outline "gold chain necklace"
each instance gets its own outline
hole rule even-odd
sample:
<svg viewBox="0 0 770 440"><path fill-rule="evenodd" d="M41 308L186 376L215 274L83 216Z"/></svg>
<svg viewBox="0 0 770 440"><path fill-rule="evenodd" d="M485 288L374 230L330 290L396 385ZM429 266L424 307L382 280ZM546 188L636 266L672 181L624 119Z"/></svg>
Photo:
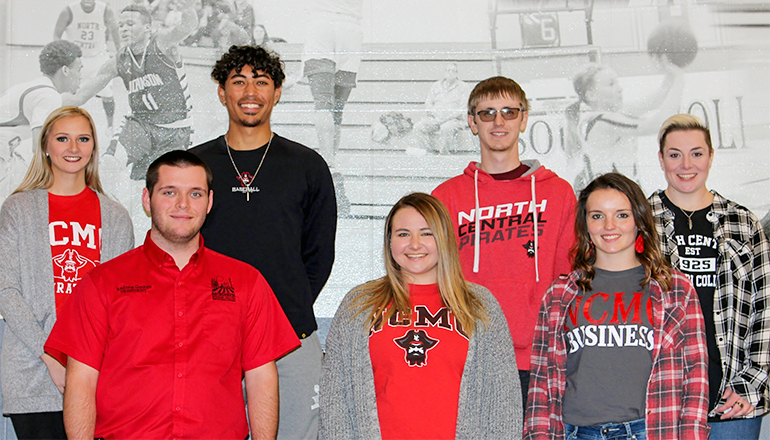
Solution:
<svg viewBox="0 0 770 440"><path fill-rule="evenodd" d="M693 214L694 215L696 211L693 211L689 214L684 210L680 208L681 212L687 217L688 221L688 226L691 231L693 227L692 219Z"/></svg>
<svg viewBox="0 0 770 440"><path fill-rule="evenodd" d="M234 161L231 153L231 149L226 134L224 137L226 143L226 147L228 155L235 170L237 174L237 179L242 183L245 188L246 196L248 203L250 200L250 192L252 192L251 185L256 178L261 168L267 154L269 150L274 134L271 131L271 136L265 151L261 160L254 174L249 181L246 180L246 176L242 175ZM253 192L259 192L259 188L255 186Z"/></svg>

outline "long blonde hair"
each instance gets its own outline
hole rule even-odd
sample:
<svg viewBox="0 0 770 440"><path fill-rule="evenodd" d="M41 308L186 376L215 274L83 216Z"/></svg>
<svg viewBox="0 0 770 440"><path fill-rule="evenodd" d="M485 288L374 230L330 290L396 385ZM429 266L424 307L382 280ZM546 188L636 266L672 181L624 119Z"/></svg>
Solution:
<svg viewBox="0 0 770 440"><path fill-rule="evenodd" d="M397 312L401 317L411 317L412 306L407 284L401 271L392 254L390 244L393 218L400 209L411 207L418 211L425 219L435 238L438 255L437 275L438 287L443 304L452 312L466 333L470 336L475 329L476 321L480 319L486 326L487 316L483 303L468 286L461 269L457 244L449 212L443 204L433 196L423 193L414 193L403 197L393 207L387 216L384 231L384 258L386 273L384 277L366 283L355 290L356 295L351 303L350 307L357 310L356 315L363 313L369 314L365 328L379 328Z"/></svg>
<svg viewBox="0 0 770 440"><path fill-rule="evenodd" d="M27 172L20 185L13 193L17 193L37 189L48 189L54 184L54 177L50 160L46 155L48 135L57 121L69 117L83 117L88 121L91 131L94 145L91 158L85 168L85 182L87 186L99 193L104 193L100 181L98 170L98 146L96 129L92 118L86 110L75 106L64 106L53 111L47 118L42 126L40 136L35 145L32 160Z"/></svg>

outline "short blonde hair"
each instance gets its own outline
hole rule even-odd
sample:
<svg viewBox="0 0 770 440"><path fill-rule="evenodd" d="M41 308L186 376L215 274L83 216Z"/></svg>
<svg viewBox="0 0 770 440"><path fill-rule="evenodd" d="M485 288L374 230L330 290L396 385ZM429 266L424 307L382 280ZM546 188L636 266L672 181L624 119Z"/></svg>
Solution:
<svg viewBox="0 0 770 440"><path fill-rule="evenodd" d="M712 144L710 131L702 119L696 116L689 114L677 114L667 119L662 125L659 131L658 137L659 145L659 152L663 154L666 136L670 133L677 131L700 131L704 134L706 143L709 149L709 155L713 155L714 150Z"/></svg>
<svg viewBox="0 0 770 440"><path fill-rule="evenodd" d="M60 120L69 117L83 117L88 121L91 131L94 146L91 157L85 168L85 182L87 186L99 193L104 193L100 181L98 170L98 146L96 129L92 118L86 110L75 106L64 106L53 111L45 121L41 129L40 137L35 144L32 160L26 174L18 188L13 192L16 193L36 189L48 189L53 185L54 179L50 159L46 154L48 137L55 123Z"/></svg>

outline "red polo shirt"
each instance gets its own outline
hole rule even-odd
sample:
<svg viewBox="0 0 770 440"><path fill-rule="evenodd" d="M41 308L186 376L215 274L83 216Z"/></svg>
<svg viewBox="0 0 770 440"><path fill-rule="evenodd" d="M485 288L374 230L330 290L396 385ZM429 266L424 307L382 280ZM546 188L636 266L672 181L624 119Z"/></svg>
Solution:
<svg viewBox="0 0 770 440"><path fill-rule="evenodd" d="M205 248L203 244L180 272L172 258L152 241L148 233L145 244L95 268L79 282L72 297L65 305L45 345L45 350L64 363L68 355L100 371L96 396L97 414L95 436L107 438L221 438L244 439L248 434L241 381L243 373L282 356L299 345L299 341L265 279L252 266Z"/></svg>

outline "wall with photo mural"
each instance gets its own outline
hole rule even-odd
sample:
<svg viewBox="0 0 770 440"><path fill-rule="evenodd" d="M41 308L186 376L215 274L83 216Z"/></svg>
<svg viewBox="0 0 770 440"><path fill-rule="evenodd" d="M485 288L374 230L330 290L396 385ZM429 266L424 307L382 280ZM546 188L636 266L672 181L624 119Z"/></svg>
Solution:
<svg viewBox="0 0 770 440"><path fill-rule="evenodd" d="M661 121L675 112L689 112L703 117L711 127L716 154L708 186L752 209L761 219L768 213L770 186L770 9L760 1L639 0L402 0L289 0L268 3L249 0L196 0L200 32L181 43L177 51L186 65L192 109L193 146L226 132L227 114L216 98L216 84L208 77L214 61L230 43L247 37L282 54L288 76L279 105L273 111L273 131L320 151L332 166L341 199L336 261L333 273L315 308L324 326L349 288L381 274L382 219L393 202L410 191L428 191L478 158L478 144L467 129L464 102L472 85L498 73L521 83L531 102L529 125L519 144L524 159L537 159L579 188L595 174L615 168L634 177L648 193L666 184L658 163L655 136ZM71 0L0 0L0 93L39 74L37 56L42 46L51 41L59 13ZM335 57L358 73L335 137L326 137L304 73L303 60ZM102 158L102 173L109 193L130 209L140 243L149 224L139 205L141 183L131 180L125 148L118 147ZM101 103L94 98L85 105L96 118L102 150L121 129L123 116L130 113L122 81L112 82L117 107L114 126L108 129ZM154 8L154 28L174 27L180 18L178 0L136 1ZM12 161L7 147L0 150L5 195L24 162ZM325 53L319 47L318 30L344 30L336 53ZM586 142L586 119L599 114L609 123ZM233 27L247 6L253 6L254 25L246 30ZM579 74L597 86L589 92L576 90L573 79ZM133 0L108 0L115 15ZM30 142L14 148L32 148Z"/></svg>
<svg viewBox="0 0 770 440"><path fill-rule="evenodd" d="M320 149L312 96L303 71L304 48L311 45L305 26L324 14L309 14L308 9L336 8L360 14L352 23L361 27L362 45L351 55L360 57L357 82L344 109L338 143L333 154L325 153L350 204L341 207L336 268L317 306L319 316L330 317L342 295L353 285L381 274L380 220L393 202L408 191L428 191L478 157L477 144L465 126L463 100L475 82L498 73L521 82L532 103L529 126L520 141L521 157L539 160L579 187L586 179L613 166L635 177L649 193L665 182L657 164L655 134L661 120L675 111L691 112L705 118L711 127L717 152L709 185L764 216L770 207L764 196L770 186L767 149L770 97L768 86L768 10L760 3L740 2L576 0L535 1L491 0L487 3L453 0L372 2L368 0L325 1L290 0L283 2L254 2L255 30L262 42L282 55L289 76L282 98L273 115L274 132ZM0 39L0 92L39 74L37 54L53 37L56 21L67 0L3 0ZM231 39L204 37L181 44L178 50L186 65L192 108L193 145L218 136L226 131L226 113L216 100L216 87L209 77L211 65ZM602 75L615 80L606 93L622 96L622 102L605 116L616 123L587 146L573 139L581 116L598 110L585 102L574 113L567 110L580 100L572 79L592 62L602 66ZM139 240L149 225L138 206L140 184L131 181L126 168L126 152L119 148L101 161L109 192L132 210ZM117 109L114 128L108 130L103 110L95 98L86 104L97 120L102 147L121 129L122 115L129 113L124 85L117 79L112 83ZM155 28L174 25L175 1L155 0ZM116 15L130 0L107 1ZM225 16L221 1L213 2L214 16ZM681 84L669 85L667 79L680 75ZM199 3L199 16L205 7L212 9L208 1Z"/></svg>

